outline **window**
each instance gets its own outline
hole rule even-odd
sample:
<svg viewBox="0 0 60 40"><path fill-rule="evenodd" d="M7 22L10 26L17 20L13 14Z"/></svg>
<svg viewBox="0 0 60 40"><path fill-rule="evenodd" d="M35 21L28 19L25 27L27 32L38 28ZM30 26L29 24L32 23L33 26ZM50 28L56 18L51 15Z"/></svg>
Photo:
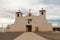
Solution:
<svg viewBox="0 0 60 40"><path fill-rule="evenodd" d="M28 20L28 25L30 23Z"/></svg>
<svg viewBox="0 0 60 40"><path fill-rule="evenodd" d="M32 21L32 19L28 19L28 21Z"/></svg>
<svg viewBox="0 0 60 40"><path fill-rule="evenodd" d="M29 14L29 18L31 16L30 12Z"/></svg>
<svg viewBox="0 0 60 40"><path fill-rule="evenodd" d="M32 19L28 19L28 25L31 21L32 23Z"/></svg>

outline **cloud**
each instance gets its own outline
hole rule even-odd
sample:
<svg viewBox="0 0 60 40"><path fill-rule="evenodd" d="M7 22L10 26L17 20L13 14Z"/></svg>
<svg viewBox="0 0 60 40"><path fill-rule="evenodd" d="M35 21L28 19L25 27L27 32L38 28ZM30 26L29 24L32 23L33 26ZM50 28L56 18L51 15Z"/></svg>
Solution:
<svg viewBox="0 0 60 40"><path fill-rule="evenodd" d="M39 2L46 4L47 4L50 5L48 4L53 5L60 5L60 0L42 0Z"/></svg>
<svg viewBox="0 0 60 40"><path fill-rule="evenodd" d="M28 0L24 1L26 0L1 0L1 4L3 5L0 5L4 7L5 5L5 8L15 8L18 7L16 8L23 7L27 7L29 3L29 1Z"/></svg>
<svg viewBox="0 0 60 40"><path fill-rule="evenodd" d="M60 16L54 16L56 15L52 16L54 15L48 15L46 18L50 20L53 19L59 19L60 17Z"/></svg>
<svg viewBox="0 0 60 40"><path fill-rule="evenodd" d="M23 14L26 15L28 12L29 7L31 10L32 8L32 12L34 15L38 14L40 9L42 8L46 9L46 13L47 17L51 19L51 18L55 18L56 17L57 19L57 15L60 20L60 0L0 0L0 18L9 18L13 19L15 16L15 12L20 9Z"/></svg>
<svg viewBox="0 0 60 40"><path fill-rule="evenodd" d="M0 18L0 24L10 24L14 23L14 19L11 20L10 18Z"/></svg>
<svg viewBox="0 0 60 40"><path fill-rule="evenodd" d="M54 15L53 14L60 13L60 11L59 13L60 9L59 11L60 6L57 7L55 4L60 4L60 1L58 0L25 0L27 1L23 0L0 0L0 2L1 6L0 4L1 10L3 8L8 9L8 11L10 11L13 10L11 11L15 10L13 11L20 9L21 8L25 9L23 8L29 9L30 8L35 9L39 11L39 9L43 7L43 8L47 9L48 16L50 14ZM7 13L3 11L4 13L4 15L10 15L13 16L11 14L7 14ZM24 11L23 12L25 15ZM1 15L1 11L0 13ZM47 6L47 4L48 4L48 5ZM55 5L52 5L53 4ZM4 10L5 9L3 9L3 10ZM9 9L10 9L11 10L9 10ZM55 13L55 11L56 11L56 12ZM3 14L3 13L2 12L2 14ZM59 14L57 14L57 15L58 15Z"/></svg>

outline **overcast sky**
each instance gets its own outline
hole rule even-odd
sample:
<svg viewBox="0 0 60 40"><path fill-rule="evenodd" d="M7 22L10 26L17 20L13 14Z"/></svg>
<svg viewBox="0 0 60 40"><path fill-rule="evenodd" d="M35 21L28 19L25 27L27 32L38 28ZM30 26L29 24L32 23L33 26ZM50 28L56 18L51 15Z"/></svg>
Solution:
<svg viewBox="0 0 60 40"><path fill-rule="evenodd" d="M14 13L18 10L20 9L22 13L23 12L23 14L27 14L28 13L28 9L32 9L32 11L34 15L38 14L39 13L39 11L42 8L46 9L47 12L46 12L47 19L60 19L60 0L0 0L0 18L1 20L0 21L2 21L3 20L4 22L7 22L7 20L14 20L15 14ZM8 21L9 23L10 21ZM6 18L6 19L5 18ZM5 21L4 21L5 20Z"/></svg>

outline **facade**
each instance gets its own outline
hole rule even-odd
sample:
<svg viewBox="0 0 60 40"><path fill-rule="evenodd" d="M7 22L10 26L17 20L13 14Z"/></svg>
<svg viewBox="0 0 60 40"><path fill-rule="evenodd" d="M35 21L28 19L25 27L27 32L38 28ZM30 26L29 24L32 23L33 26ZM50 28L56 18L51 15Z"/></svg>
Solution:
<svg viewBox="0 0 60 40"><path fill-rule="evenodd" d="M24 17L23 16L22 17L23 13L19 11L17 12L16 13L15 23L11 25L7 26L10 27L4 31L12 31L10 32L17 31L26 31L24 32L28 31L26 32L37 31L51 31L52 29L52 27L50 23L49 25L46 19L46 10L41 9L43 10L39 10L39 14L41 15L37 16L32 15L31 9L29 9L29 11L28 15Z"/></svg>

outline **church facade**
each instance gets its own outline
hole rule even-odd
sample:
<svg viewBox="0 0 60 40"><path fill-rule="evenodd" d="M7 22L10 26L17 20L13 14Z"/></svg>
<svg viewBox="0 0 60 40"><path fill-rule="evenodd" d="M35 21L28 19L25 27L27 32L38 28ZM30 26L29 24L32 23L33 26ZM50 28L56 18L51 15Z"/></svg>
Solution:
<svg viewBox="0 0 60 40"><path fill-rule="evenodd" d="M46 19L46 10L41 9L40 11L39 9L39 14L41 15L37 16L32 15L32 13L30 9L29 12L27 16L23 17L23 13L19 11L17 12L16 13L15 23L11 25L7 26L10 27L4 31L12 31L10 32L17 31L23 31L27 32L36 31L52 31L52 27L51 24L48 23Z"/></svg>

